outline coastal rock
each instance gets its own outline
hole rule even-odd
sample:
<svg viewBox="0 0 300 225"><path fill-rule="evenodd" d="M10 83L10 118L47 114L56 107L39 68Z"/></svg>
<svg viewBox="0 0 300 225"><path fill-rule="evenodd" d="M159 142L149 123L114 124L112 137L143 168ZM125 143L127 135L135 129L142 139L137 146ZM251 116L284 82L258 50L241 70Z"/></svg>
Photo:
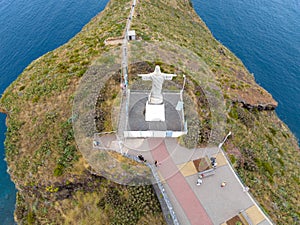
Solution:
<svg viewBox="0 0 300 225"><path fill-rule="evenodd" d="M89 68L96 65L104 64L111 69L107 64L117 58L112 55L101 57L107 52L116 46L104 45L104 40L123 34L128 11L124 10L124 3L130 8L131 0L121 1L111 0L105 10L97 16L77 35L66 44L35 61L20 75L20 79L10 85L1 98L1 112L12 112L7 119L8 131L6 135L6 154L11 176L22 196L17 199L16 217L20 225L33 218L37 224L44 222L55 224L64 224L62 213L72 219L81 218L81 210L73 211L71 197L78 193L76 204L85 205L87 200L102 199L101 195L111 187L112 182L102 178L101 182L85 173L88 163L79 151L74 139L72 113L72 106L76 90ZM137 46L145 41L171 43L181 47L176 54L186 53L184 47L199 57L199 67L193 67L188 73L196 72L192 81L196 88L191 91L199 91L193 101L200 105L210 107L206 100L206 92L202 92L202 74L209 74L210 84L214 84L222 89L223 93L217 95L226 108L222 120L225 128L233 133L229 140L230 146L224 144L224 148L236 150L229 156L232 163L246 162L250 158L252 164L240 164L237 168L244 182L249 186L256 199L278 224L292 224L291 217L299 212L299 207L295 201L299 187L298 173L289 174L289 171L297 171L299 164L299 148L293 134L282 123L273 111L278 104L267 91L260 87L238 58L224 46L217 42L191 7L184 0L173 0L168 2L154 1L139 1L136 7L137 18L132 21L136 32L144 41L135 42ZM195 129L189 140L192 144L201 139L205 140L210 137L211 113L218 110L208 108L198 119L208 127L202 133ZM91 110L86 113L83 128L94 122L95 117L92 113L95 105L91 104ZM97 213L107 217L118 214L119 209L109 208L110 214L97 207ZM155 60L146 63L164 64L170 58L170 54L161 55ZM114 97L108 95L102 99L109 113ZM185 67L191 58L190 53L188 57L182 57L175 62ZM152 215L147 214L147 222L154 224L164 224ZM120 185L118 193L127 200L128 188ZM88 209L84 215L87 222L93 216ZM275 210L270 207L274 198L280 210ZM137 210L126 206L124 212ZM199 124L196 119L192 126L197 128ZM170 63L170 68L174 69L177 65ZM23 95L17 94L22 86ZM103 91L99 86L96 95ZM103 120L103 125L109 125L107 120ZM101 67L102 71L109 71L108 68ZM209 86L213 94L215 86ZM96 156L105 159L106 154ZM239 103L239 106L233 106L232 102ZM47 67L47 73L40 72ZM85 223L76 220L74 224ZM70 205L61 203L70 201ZM213 117L217 122L220 117ZM251 150L251 154L243 149ZM243 159L239 161L236 155ZM283 194L278 198L278 192ZM105 175L103 171L96 171ZM110 164L112 170L116 169ZM98 117L103 117L102 112ZM134 44L131 44L131 52ZM118 71L121 65L117 65ZM90 151L91 155L96 151ZM35 202L39 202L38 208Z"/></svg>
<svg viewBox="0 0 300 225"><path fill-rule="evenodd" d="M243 107L249 110L258 109L256 110L262 111L266 111L275 110L278 105L276 101L274 101L270 103L264 103L250 104L246 102L243 100L237 100L239 101L234 101L232 102L236 103L234 102L241 103Z"/></svg>

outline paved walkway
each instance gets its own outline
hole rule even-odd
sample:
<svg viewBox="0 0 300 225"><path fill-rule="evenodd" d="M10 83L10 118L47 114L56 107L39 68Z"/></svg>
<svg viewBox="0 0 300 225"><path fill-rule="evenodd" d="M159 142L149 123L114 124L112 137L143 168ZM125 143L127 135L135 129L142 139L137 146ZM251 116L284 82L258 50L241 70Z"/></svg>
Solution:
<svg viewBox="0 0 300 225"><path fill-rule="evenodd" d="M222 152L216 147L190 150L178 145L177 140L173 138L154 138L140 139L127 139L125 143L126 148L126 152L133 155L142 154L147 161L153 164L156 159L159 163L157 170L161 178L161 180L170 199L180 224L187 225L210 224L223 225L226 221L235 216L241 217L250 224L263 225L268 225L272 224L265 216L245 189L238 179ZM215 175L203 178L203 183L199 186L196 185L198 174L192 161L205 156L215 156L217 161L218 165L215 171ZM221 188L221 183L225 181L227 186Z"/></svg>
<svg viewBox="0 0 300 225"><path fill-rule="evenodd" d="M165 142L160 139L148 139L149 146L152 150L151 153L154 159L158 160L159 162L163 162L159 167L159 171L162 178L164 179L171 190L176 197L178 202L181 206L187 217L190 223L194 225L208 225L212 224L212 222L195 194L186 181L183 175L179 172L177 167L170 156L170 155L165 146Z"/></svg>

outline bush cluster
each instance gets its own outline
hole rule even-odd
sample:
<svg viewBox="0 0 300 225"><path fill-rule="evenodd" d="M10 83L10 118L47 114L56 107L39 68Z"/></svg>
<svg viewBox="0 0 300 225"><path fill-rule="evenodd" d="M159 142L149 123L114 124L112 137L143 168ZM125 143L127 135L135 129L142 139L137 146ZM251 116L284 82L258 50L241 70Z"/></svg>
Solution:
<svg viewBox="0 0 300 225"><path fill-rule="evenodd" d="M131 186L120 190L113 186L111 186L108 190L103 198L98 202L97 206L102 209L108 206L113 209L114 213L111 219L111 224L135 224L145 215L154 214L154 215L161 212L160 205L152 187L153 186ZM125 198L125 191L128 194Z"/></svg>

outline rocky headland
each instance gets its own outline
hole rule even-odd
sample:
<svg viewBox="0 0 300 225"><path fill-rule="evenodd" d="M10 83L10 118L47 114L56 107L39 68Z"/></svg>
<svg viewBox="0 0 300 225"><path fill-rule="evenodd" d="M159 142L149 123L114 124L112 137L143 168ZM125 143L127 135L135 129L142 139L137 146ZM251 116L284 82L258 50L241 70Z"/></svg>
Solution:
<svg viewBox="0 0 300 225"><path fill-rule="evenodd" d="M0 111L7 114L7 130L5 144L7 161L10 175L18 190L15 217L18 224L119 224L125 220L127 224L163 224L164 220L158 200L154 193L152 186L132 187L116 184L103 177L100 171L94 171L78 149L75 141L72 123L72 111L75 92L86 74L95 73L108 69L99 66L106 62L118 61L117 57L107 58L108 53L121 51L119 42L108 46L105 41L124 36L124 31L132 2L128 0L111 0L104 11L91 20L76 36L67 43L32 62L7 89L1 98ZM270 94L256 83L254 78L236 56L214 38L206 26L193 9L189 1L183 0L140 0L136 6L132 29L136 31L138 41L129 43L129 53L133 59L129 66L131 74L148 70L148 66L158 64L167 72L181 72L187 75L187 93L197 107L198 118L203 129L199 131L198 146L204 146L215 137L209 137L214 123L214 103L207 95L209 91L217 96L224 106L222 113L224 131L231 131L233 136L223 145L232 164L245 184L250 187L251 193L274 222L278 224L298 224L300 219L299 193L299 147L297 141L286 125L277 116L275 110L277 103ZM99 97L102 105L97 105L98 126L96 130L107 131L112 130L110 113L114 107L112 101L119 92L120 84L112 76L120 73L121 66L109 77L103 77L103 81L109 82L110 88L102 90L106 85L99 86ZM154 59L143 58L144 54L138 50L143 49L149 53L173 51L184 57L174 63L168 55L161 54ZM219 93L214 93L213 87L217 87ZM136 84L133 76L129 79ZM176 79L172 85L177 86ZM154 46L158 49L148 48Z"/></svg>

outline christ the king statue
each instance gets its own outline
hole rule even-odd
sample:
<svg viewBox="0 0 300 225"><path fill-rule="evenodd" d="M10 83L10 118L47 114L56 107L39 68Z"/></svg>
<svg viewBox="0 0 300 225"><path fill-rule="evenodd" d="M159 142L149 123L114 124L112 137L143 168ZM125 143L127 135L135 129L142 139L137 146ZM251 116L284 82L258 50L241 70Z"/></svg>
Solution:
<svg viewBox="0 0 300 225"><path fill-rule="evenodd" d="M152 80L152 86L148 101L149 104L158 105L163 103L162 87L164 80L173 80L171 79L177 75L173 74L170 74L162 73L159 66L157 64L154 72L147 74L139 74L138 76L142 77L143 80Z"/></svg>

